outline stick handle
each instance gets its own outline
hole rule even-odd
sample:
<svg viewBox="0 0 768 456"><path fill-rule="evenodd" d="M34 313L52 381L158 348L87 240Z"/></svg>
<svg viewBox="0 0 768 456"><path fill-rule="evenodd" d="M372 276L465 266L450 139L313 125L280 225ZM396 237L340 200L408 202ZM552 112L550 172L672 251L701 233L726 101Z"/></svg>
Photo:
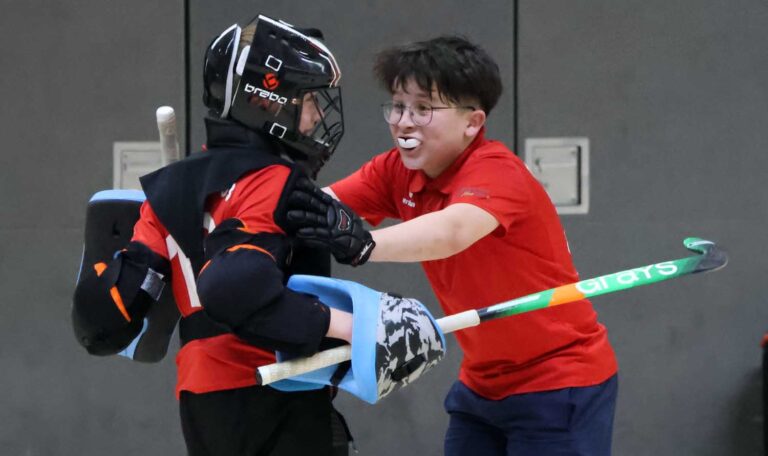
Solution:
<svg viewBox="0 0 768 456"><path fill-rule="evenodd" d="M267 385L274 382L337 364L351 359L351 345L345 345L331 349L321 351L310 357L300 358L259 367L256 372L257 384L262 385Z"/></svg>
<svg viewBox="0 0 768 456"><path fill-rule="evenodd" d="M258 384L265 385L281 380L337 364L351 359L351 345L346 345L319 352L310 357L298 358L292 360L259 367L256 374ZM476 310L470 310L441 318L435 321L445 334L476 325L481 322Z"/></svg>
<svg viewBox="0 0 768 456"><path fill-rule="evenodd" d="M441 318L436 321L438 325L445 334L454 332L459 330L478 325L481 321L476 310L470 310L451 315Z"/></svg>
<svg viewBox="0 0 768 456"><path fill-rule="evenodd" d="M162 153L162 165L165 166L180 159L177 131L175 112L173 108L169 106L161 106L156 111L156 117Z"/></svg>

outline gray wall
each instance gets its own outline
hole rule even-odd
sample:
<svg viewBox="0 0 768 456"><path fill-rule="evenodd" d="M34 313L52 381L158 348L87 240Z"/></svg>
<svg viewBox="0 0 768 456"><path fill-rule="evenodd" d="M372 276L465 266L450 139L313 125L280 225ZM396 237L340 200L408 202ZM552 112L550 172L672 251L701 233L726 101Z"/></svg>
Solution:
<svg viewBox="0 0 768 456"><path fill-rule="evenodd" d="M731 252L731 264L723 271L594 299L602 321L606 323L620 363L620 393L614 448L619 455L748 455L761 453L761 414L759 385L760 339L767 326L768 308L759 284L763 275L765 248L758 243L768 221L768 205L764 185L767 174L768 58L764 48L768 38L768 3L759 0L713 1L584 1L552 0L520 2L520 138L544 136L588 136L591 141L591 203L589 215L563 217L577 266L584 277L686 255L680 241L691 234L716 240Z"/></svg>
<svg viewBox="0 0 768 456"><path fill-rule="evenodd" d="M726 270L598 298L594 302L619 356L621 384L614 445L615 454L748 455L760 453L759 343L768 316L758 284L762 266L759 236L768 219L764 190L768 108L767 3L761 0L699 1L524 0L519 2L519 143L526 137L587 136L591 141L591 202L589 215L563 217L576 264L583 278L686 255L680 241L689 234L712 238L730 250L732 261ZM184 453L172 391L175 379L172 355L158 365L137 365L123 360L88 357L74 342L68 322L70 299L79 262L85 202L93 192L111 186L112 141L155 140L154 109L163 103L183 107L182 2L0 1L0 37L3 65L0 139L3 143L0 219L0 453L11 455L152 455ZM514 133L514 4L506 1L478 1L470 8L458 0L437 3L325 1L273 4L229 0L191 3L192 95L192 146L204 143L200 89L201 53L212 37L232 23L262 12L296 24L321 27L342 66L347 136L319 181L325 184L345 175L391 144L377 107L386 95L371 81L370 66L374 53L386 45L458 31L483 44L500 63L507 89L489 124L489 134L512 145ZM425 378L372 407L342 394L336 404L347 415L363 455L440 454L446 418L440 404L457 371L460 353L451 337L449 358ZM436 311L436 302L418 266L370 265L356 270L337 266L337 275L420 298Z"/></svg>
<svg viewBox="0 0 768 456"><path fill-rule="evenodd" d="M139 455L182 454L183 448L172 393L175 379L172 356L161 366L131 365L121 360L90 357L75 342L69 322L70 303L81 255L85 204L94 192L112 186L112 142L130 140L157 140L154 109L161 104L181 105L182 88L182 18L180 4L142 0L129 2L77 1L32 1L12 2L3 0L0 5L0 43L2 64L0 138L3 149L0 160L0 190L4 196L0 205L0 450L0 455Z"/></svg>

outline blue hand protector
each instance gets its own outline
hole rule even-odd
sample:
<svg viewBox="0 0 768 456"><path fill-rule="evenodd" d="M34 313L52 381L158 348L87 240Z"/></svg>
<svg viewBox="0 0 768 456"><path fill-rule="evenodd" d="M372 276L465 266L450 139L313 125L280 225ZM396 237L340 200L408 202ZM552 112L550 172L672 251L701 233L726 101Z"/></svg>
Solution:
<svg viewBox="0 0 768 456"><path fill-rule="evenodd" d="M352 358L350 367L346 372L338 370L338 366L333 366L272 384L274 388L295 392L300 385L334 385L372 404L393 391L413 381L441 360L445 351L445 341L443 333L425 306L416 300L402 298L379 292L354 282L323 277L295 275L288 281L288 287L296 291L314 295L327 305L353 314ZM279 353L278 360L285 359Z"/></svg>

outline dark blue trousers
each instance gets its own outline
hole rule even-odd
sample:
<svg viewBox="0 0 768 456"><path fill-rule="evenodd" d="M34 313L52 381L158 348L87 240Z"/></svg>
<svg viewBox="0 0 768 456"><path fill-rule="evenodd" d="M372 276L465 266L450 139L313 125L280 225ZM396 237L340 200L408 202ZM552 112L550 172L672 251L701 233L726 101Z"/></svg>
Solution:
<svg viewBox="0 0 768 456"><path fill-rule="evenodd" d="M618 384L617 375L600 384L590 387L575 387L542 392L513 395L500 400L490 400L477 395L459 381L454 384L445 400L445 409L451 416L445 439L445 456L476 456L610 456L612 431Z"/></svg>

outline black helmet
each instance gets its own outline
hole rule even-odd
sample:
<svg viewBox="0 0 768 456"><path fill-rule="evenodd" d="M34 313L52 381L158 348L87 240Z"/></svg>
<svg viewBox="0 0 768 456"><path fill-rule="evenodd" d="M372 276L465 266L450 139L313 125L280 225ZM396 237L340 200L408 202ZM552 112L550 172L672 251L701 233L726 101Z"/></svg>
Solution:
<svg viewBox="0 0 768 456"><path fill-rule="evenodd" d="M343 118L339 82L341 74L334 56L317 37L323 37L317 29L298 29L284 22L260 15L246 26L232 25L210 44L206 53L204 65L204 91L203 100L212 115L237 121L250 129L271 135L286 145L289 156L296 161L305 163L314 175L333 153L343 134ZM302 125L302 107L310 101L313 119L306 125Z"/></svg>

